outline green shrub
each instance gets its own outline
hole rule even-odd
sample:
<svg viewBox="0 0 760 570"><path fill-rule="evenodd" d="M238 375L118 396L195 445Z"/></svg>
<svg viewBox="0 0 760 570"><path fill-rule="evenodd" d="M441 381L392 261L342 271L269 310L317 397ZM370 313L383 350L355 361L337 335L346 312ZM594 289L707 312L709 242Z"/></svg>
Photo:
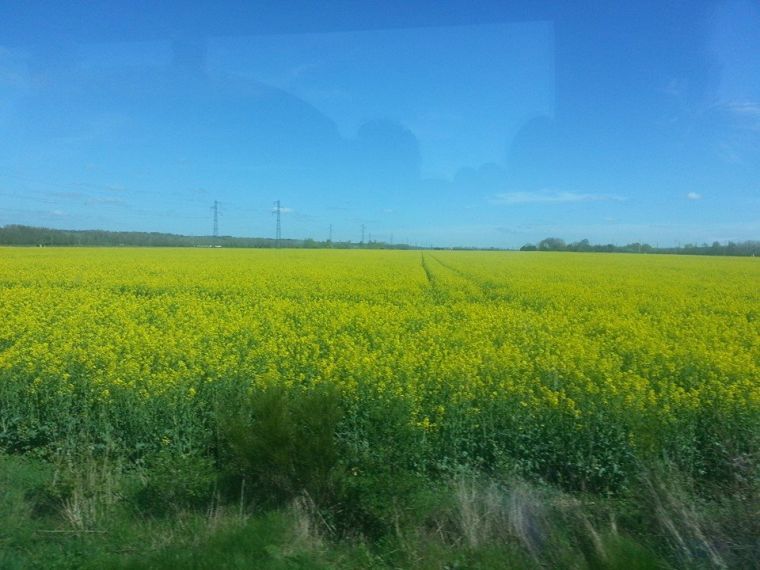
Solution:
<svg viewBox="0 0 760 570"><path fill-rule="evenodd" d="M217 472L212 458L194 454L179 454L164 450L147 459L143 473L143 483L135 494L135 507L146 514L163 515L186 509L197 509L207 507L212 503L217 477Z"/></svg>
<svg viewBox="0 0 760 570"><path fill-rule="evenodd" d="M286 389L278 386L254 391L242 412L231 418L220 418L223 453L219 461L231 463L225 468L250 483L247 487L258 501L266 506L282 505L306 492L320 505L327 503L334 494L339 454L336 439L336 432L342 413L337 393L332 388L317 388L309 390Z"/></svg>

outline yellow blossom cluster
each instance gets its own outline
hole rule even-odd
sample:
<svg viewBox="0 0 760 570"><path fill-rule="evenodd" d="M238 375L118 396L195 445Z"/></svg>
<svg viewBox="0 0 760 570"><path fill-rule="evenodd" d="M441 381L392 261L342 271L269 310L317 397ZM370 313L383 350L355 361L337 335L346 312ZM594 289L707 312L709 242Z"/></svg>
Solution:
<svg viewBox="0 0 760 570"><path fill-rule="evenodd" d="M659 452L666 438L708 419L746 430L756 428L760 402L760 263L756 259L627 255L429 251L159 249L4 249L0 250L0 392L9 411L11 395L27 398L40 409L60 405L60 414L75 413L71 401L97 402L99 414L130 413L149 401L201 400L215 383L232 382L249 391L267 385L307 387L327 383L358 403L404 400L410 407L412 424L432 435L458 418L472 430L485 429L495 402L502 402L523 425L561 419L570 430L583 430L592 417L623 425L629 445L639 452Z"/></svg>

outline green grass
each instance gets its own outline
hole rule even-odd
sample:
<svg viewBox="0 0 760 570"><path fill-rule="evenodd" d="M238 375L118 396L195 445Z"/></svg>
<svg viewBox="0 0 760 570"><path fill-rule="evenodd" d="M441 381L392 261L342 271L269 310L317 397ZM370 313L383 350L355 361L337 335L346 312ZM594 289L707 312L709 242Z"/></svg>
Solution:
<svg viewBox="0 0 760 570"><path fill-rule="evenodd" d="M145 510L142 493L153 477L165 479L164 468L129 471L112 462L85 458L79 465L57 465L21 457L0 455L0 569L52 568L198 568L416 568L548 568L626 569L752 567L758 556L757 524L750 497L724 492L721 502L699 497L672 473L643 475L633 495L611 499L562 492L552 486L525 482L508 475L500 478L464 473L451 480L437 482L418 480L381 489L388 481L380 477L372 485L365 480L358 502L316 504L308 495L295 495L275 506L259 507L252 495L225 499L215 487L203 499L188 503L179 491L184 483L177 481L176 504ZM360 501L380 501L386 511L376 512L368 533L362 531L360 513L347 513L346 509L374 512ZM335 524L342 516L358 523L353 529ZM194 464L184 463L181 469L192 470Z"/></svg>

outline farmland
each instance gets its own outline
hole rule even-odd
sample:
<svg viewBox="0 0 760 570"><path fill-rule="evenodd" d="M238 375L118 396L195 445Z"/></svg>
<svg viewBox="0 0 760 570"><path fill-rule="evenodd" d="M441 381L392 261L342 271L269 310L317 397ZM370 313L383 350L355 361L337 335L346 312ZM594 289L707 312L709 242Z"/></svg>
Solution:
<svg viewBox="0 0 760 570"><path fill-rule="evenodd" d="M239 477L283 502L303 488L324 505L344 504L378 486L377 478L443 480L465 471L493 476L502 473L548 485L565 493L620 497L638 484L642 469L665 463L699 488L733 484L737 477L753 480L760 427L760 269L756 259L508 252L167 249L36 249L2 249L0 258L0 451L59 466L85 454L92 462L117 458L123 471L184 461L222 471L233 464ZM348 523L382 533L383 509L361 505ZM320 454L305 463L279 457L268 446L309 459L300 441L313 435ZM273 417L287 418L265 430L284 434L277 444L249 436ZM338 472L351 481L349 486L328 484ZM288 476L265 478L285 462Z"/></svg>

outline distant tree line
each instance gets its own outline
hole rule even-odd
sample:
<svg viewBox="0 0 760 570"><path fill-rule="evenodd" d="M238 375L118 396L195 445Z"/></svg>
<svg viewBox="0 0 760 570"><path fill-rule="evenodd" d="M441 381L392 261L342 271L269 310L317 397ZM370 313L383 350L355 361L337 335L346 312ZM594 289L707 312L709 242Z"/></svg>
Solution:
<svg viewBox="0 0 760 570"><path fill-rule="evenodd" d="M0 227L0 245L31 246L68 246L149 247L213 247L236 248L324 248L349 249L360 248L383 249L410 249L407 244L390 244L380 241L373 241L362 243L307 239L282 239L278 241L272 238L220 236L192 236L153 232L120 232L101 230L64 230L18 225L8 225Z"/></svg>
<svg viewBox="0 0 760 570"><path fill-rule="evenodd" d="M153 232L123 232L100 230L65 230L19 225L0 226L0 245L30 246L147 247L213 247L236 248L324 248L347 249L419 249L408 244L370 240L365 242L338 241L306 239L282 239L278 241L273 238L221 236L194 236ZM550 237L542 240L537 244L527 244L521 247L520 251L607 252L743 256L760 256L760 241L729 242L725 245L715 241L710 245L705 243L661 248L638 242L620 246L612 244L591 244L588 239L567 243L562 238ZM465 247L443 248L429 246L420 249L495 250L499 248L475 248Z"/></svg>
<svg viewBox="0 0 760 570"><path fill-rule="evenodd" d="M729 242L724 245L716 241L711 244L704 243L700 245L694 244L688 244L676 247L654 247L649 244L636 242L620 246L612 244L591 244L587 238L576 242L566 243L562 238L550 237L542 240L537 244L527 244L521 247L520 251L555 251L588 252L646 253L701 255L743 256L760 256L760 241Z"/></svg>

